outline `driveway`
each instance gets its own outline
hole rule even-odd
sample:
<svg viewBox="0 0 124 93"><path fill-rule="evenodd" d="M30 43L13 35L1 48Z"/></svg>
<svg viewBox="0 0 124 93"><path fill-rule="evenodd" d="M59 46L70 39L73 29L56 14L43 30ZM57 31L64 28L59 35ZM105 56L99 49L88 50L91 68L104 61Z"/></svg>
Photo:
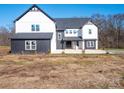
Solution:
<svg viewBox="0 0 124 93"><path fill-rule="evenodd" d="M114 49L110 50L105 50L111 54L124 54L124 50L122 49Z"/></svg>

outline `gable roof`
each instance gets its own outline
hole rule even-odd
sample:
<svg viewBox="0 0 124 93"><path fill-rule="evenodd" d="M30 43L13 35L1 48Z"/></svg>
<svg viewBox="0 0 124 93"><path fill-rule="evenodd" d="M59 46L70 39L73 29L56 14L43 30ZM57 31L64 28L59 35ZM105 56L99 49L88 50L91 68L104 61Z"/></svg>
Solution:
<svg viewBox="0 0 124 93"><path fill-rule="evenodd" d="M16 19L15 18L14 23L20 19L33 8L35 7L39 10L50 19L55 22L53 18L52 18L46 13L42 10L36 5L35 4L33 5L26 11Z"/></svg>
<svg viewBox="0 0 124 93"><path fill-rule="evenodd" d="M54 33L16 33L18 34L14 34L9 38L14 39L51 39L53 34Z"/></svg>
<svg viewBox="0 0 124 93"><path fill-rule="evenodd" d="M61 30L70 29L79 29L84 25L91 19L89 18L55 18L54 21L55 19L56 23L57 30Z"/></svg>

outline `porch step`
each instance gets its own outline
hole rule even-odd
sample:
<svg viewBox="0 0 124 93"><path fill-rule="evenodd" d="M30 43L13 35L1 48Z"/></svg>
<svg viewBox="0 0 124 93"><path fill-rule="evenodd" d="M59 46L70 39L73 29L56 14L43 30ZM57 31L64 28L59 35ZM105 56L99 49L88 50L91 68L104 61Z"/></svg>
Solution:
<svg viewBox="0 0 124 93"><path fill-rule="evenodd" d="M81 54L82 52L82 50L76 50L68 49L66 50L65 48L64 52L67 54Z"/></svg>

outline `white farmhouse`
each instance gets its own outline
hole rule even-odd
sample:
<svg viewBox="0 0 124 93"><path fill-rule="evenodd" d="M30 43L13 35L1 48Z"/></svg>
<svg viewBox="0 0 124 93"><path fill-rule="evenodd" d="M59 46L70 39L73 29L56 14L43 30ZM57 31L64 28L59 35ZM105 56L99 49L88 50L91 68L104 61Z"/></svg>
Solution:
<svg viewBox="0 0 124 93"><path fill-rule="evenodd" d="M56 53L56 51L68 49L75 50L79 50L94 49L98 49L98 29L90 20L90 18L52 18L42 10L36 5L33 5L26 11L14 21L15 25L15 33L11 38L11 52L14 53L29 53L33 52L42 53L46 53L50 52L52 53Z"/></svg>

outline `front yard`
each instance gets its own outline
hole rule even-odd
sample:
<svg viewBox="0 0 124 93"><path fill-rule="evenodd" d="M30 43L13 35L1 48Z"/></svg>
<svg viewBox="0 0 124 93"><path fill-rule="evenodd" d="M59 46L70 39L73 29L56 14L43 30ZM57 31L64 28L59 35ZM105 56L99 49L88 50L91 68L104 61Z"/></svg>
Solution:
<svg viewBox="0 0 124 93"><path fill-rule="evenodd" d="M41 54L31 55L17 55L7 54L2 53L0 56L0 88L82 88L124 88L124 55L64 55L66 54L60 55L45 55Z"/></svg>

